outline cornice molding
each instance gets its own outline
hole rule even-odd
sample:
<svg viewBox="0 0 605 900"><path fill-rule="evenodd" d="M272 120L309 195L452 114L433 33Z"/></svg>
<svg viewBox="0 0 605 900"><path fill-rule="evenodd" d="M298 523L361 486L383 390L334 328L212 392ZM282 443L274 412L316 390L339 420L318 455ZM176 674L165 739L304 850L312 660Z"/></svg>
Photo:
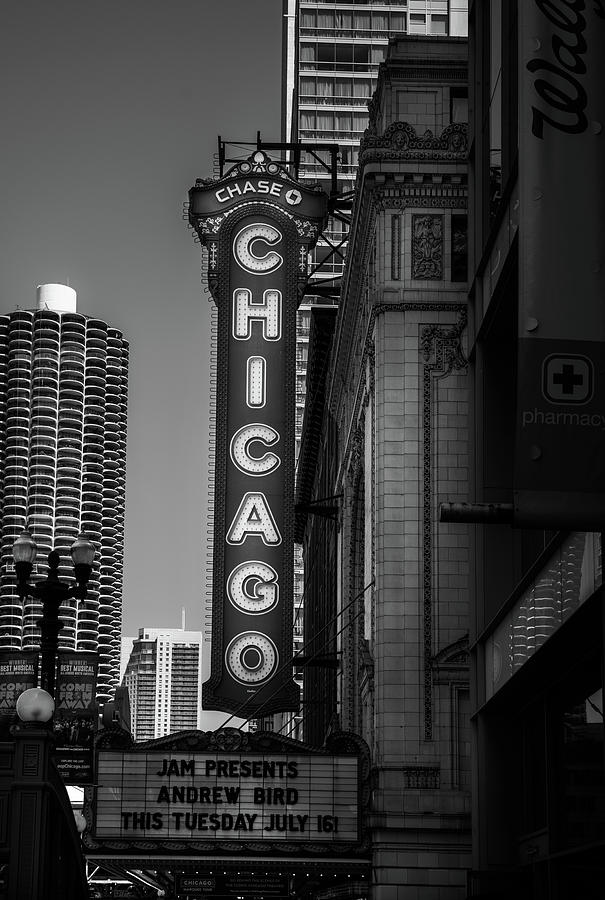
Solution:
<svg viewBox="0 0 605 900"><path fill-rule="evenodd" d="M464 123L450 123L437 138L429 128L421 136L410 123L403 121L394 122L387 127L383 134L378 134L376 119L376 115L372 116L372 107L370 103L370 124L364 133L360 146L359 163L361 167L372 161L390 159L401 161L408 160L445 161L466 161L468 152L468 125Z"/></svg>

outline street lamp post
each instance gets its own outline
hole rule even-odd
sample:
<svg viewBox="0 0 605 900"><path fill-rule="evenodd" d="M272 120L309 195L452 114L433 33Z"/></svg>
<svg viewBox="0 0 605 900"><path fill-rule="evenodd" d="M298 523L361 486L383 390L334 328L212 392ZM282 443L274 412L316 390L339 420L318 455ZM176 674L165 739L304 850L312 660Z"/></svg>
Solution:
<svg viewBox="0 0 605 900"><path fill-rule="evenodd" d="M59 579L58 572L60 557L55 549L48 554L48 573L46 578L31 584L29 580L37 554L37 546L28 531L24 531L12 546L20 599L30 596L42 601L43 617L37 621L41 631L41 687L54 698L56 665L58 646L58 636L63 626L59 619L59 610L62 603L73 597L83 600L86 596L88 582L91 575L94 556L94 547L84 534L80 534L70 549L74 567L75 584L69 584Z"/></svg>
<svg viewBox="0 0 605 900"><path fill-rule="evenodd" d="M41 689L36 688L23 692L17 700L17 714L21 722L11 728L12 740L2 744L5 763L0 769L0 792L7 800L0 812L0 825L6 837L8 886L6 900L54 900L59 897L69 900L85 900L89 894L80 839L65 786L53 761L54 738L49 726L53 718L59 632L63 626L58 617L61 604L73 597L84 600L92 570L94 546L82 533L70 548L74 567L75 582L61 580L58 575L60 557L56 549L49 552L47 577L29 583L38 549L30 534L25 530L15 542L13 552L19 595L22 600L30 596L42 602L42 618L37 621L41 631Z"/></svg>

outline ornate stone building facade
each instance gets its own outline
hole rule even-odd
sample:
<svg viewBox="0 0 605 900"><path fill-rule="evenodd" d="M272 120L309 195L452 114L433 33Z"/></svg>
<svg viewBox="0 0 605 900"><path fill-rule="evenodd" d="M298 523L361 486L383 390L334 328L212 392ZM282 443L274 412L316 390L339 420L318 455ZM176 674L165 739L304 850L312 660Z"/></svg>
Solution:
<svg viewBox="0 0 605 900"><path fill-rule="evenodd" d="M392 40L370 108L370 123L361 145L357 193L341 301L335 320L317 316L311 325L308 398L299 464L298 535L303 541L306 560L306 614L305 739L319 744L334 726L359 733L369 744L373 763L372 798L367 820L372 846L372 900L463 897L470 860L470 746L468 652L469 534L462 528L438 525L439 502L468 499L468 381L466 353L466 212L467 208L466 43L463 39L401 38Z"/></svg>

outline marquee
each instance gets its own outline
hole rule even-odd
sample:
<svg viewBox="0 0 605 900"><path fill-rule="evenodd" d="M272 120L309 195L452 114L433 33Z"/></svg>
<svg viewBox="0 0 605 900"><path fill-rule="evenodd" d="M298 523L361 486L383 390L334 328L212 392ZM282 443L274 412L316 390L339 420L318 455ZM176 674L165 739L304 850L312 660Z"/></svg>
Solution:
<svg viewBox="0 0 605 900"><path fill-rule="evenodd" d="M97 746L94 795L85 810L89 827L84 837L87 849L103 852L134 847L138 855L170 853L172 847L186 853L224 853L244 851L266 854L286 851L340 856L361 851L364 844L361 811L368 798L369 755L365 743L356 736L346 733L335 734L324 749L268 733L247 734L227 727L218 732L186 732L136 745L129 734L118 730L102 733Z"/></svg>

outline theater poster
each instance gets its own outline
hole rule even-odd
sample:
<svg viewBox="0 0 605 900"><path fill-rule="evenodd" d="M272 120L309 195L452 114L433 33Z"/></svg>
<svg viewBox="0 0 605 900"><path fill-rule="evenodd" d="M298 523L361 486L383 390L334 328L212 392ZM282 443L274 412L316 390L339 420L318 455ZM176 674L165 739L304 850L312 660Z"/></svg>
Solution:
<svg viewBox="0 0 605 900"><path fill-rule="evenodd" d="M97 654L78 652L60 651L57 672L55 695L55 711L53 726L56 742L55 764L66 784L79 785L90 784L93 780L93 747L97 724L98 713L96 699L96 690L98 659Z"/></svg>
<svg viewBox="0 0 605 900"><path fill-rule="evenodd" d="M16 716L16 703L18 698L24 691L37 687L38 679L38 653L34 651L20 651L9 650L0 652L0 721L9 722Z"/></svg>

